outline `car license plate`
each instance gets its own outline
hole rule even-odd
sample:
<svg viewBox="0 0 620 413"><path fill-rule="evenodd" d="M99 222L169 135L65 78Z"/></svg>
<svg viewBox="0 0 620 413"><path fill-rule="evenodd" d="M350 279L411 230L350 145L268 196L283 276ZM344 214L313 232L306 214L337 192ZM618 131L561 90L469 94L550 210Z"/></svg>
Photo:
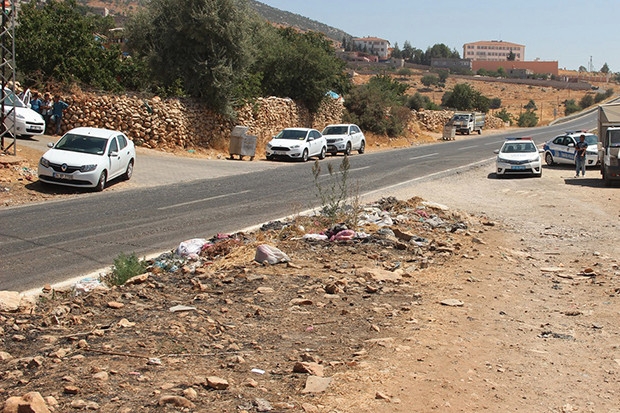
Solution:
<svg viewBox="0 0 620 413"><path fill-rule="evenodd" d="M274 151L274 153L273 151L274 155L284 155L288 154L284 151Z"/></svg>
<svg viewBox="0 0 620 413"><path fill-rule="evenodd" d="M513 170L525 170L526 168L525 166L521 165L514 165L510 168Z"/></svg>
<svg viewBox="0 0 620 413"><path fill-rule="evenodd" d="M53 173L53 177L57 179L70 180L72 180L72 175L66 174L57 173Z"/></svg>

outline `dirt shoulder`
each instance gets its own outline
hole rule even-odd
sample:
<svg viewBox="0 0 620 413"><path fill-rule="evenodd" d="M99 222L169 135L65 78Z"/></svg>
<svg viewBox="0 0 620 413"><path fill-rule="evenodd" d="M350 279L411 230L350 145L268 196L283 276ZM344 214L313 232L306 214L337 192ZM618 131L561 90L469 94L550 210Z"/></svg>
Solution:
<svg viewBox="0 0 620 413"><path fill-rule="evenodd" d="M618 315L620 287L617 238L619 190L603 186L598 171L589 170L585 178L573 179L572 168L544 168L543 178L495 179L491 163L466 172L375 196L376 215L388 210L392 225L369 224L363 227L369 238L337 242L303 240L302 235L320 228L313 220L303 222L304 229L295 226L224 238L202 254L200 265L160 259L142 283L108 290L96 290L73 298L70 292L48 291L34 309L20 313L0 312L3 351L0 363L0 398L38 391L57 412L88 408L104 412L159 411L423 412L436 411L618 412L620 363ZM263 266L253 261L258 244L273 245L290 256L291 263Z"/></svg>

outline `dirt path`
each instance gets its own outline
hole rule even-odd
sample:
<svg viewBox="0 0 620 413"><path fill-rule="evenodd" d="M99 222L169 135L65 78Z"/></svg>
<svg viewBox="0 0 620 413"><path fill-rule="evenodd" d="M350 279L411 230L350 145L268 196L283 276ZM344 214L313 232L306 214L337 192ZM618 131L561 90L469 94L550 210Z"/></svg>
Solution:
<svg viewBox="0 0 620 413"><path fill-rule="evenodd" d="M603 188L598 171L589 171L585 179L574 179L571 168L545 168L543 179L494 179L492 165L455 176L415 186L396 195L400 198L419 196L487 218L498 225L478 236L486 243L479 248L479 257L463 257L417 279L413 292L421 293L421 299L415 299L410 316L395 325L384 348L380 348L364 361L364 369L342 379L341 398L331 398L341 411L396 412L426 412L431 411L620 412L620 327L617 322L620 311L620 282L618 232L620 192L618 188ZM438 304L445 299L457 299L464 303L462 307L449 307Z"/></svg>

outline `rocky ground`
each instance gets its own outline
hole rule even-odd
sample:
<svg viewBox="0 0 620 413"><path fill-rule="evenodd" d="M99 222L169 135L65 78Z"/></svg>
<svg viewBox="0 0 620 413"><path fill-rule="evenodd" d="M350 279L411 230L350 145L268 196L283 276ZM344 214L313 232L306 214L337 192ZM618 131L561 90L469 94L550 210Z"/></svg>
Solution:
<svg viewBox="0 0 620 413"><path fill-rule="evenodd" d="M287 226L275 222L254 233L213 236L197 261L179 261L168 255L152 261L148 273L127 286L81 292L45 290L36 306L23 301L21 311L1 311L0 393L9 413L26 393L40 402L33 411L186 412L424 412L433 411L620 412L620 355L618 326L620 283L617 240L619 188L604 188L598 171L589 170L586 178L573 179L573 170L563 167L544 168L543 178L495 179L492 163L473 170L362 200L369 208L356 238L330 241L302 237L332 227L318 220L299 217ZM289 256L290 262L267 265L254 260L260 245L275 247Z"/></svg>

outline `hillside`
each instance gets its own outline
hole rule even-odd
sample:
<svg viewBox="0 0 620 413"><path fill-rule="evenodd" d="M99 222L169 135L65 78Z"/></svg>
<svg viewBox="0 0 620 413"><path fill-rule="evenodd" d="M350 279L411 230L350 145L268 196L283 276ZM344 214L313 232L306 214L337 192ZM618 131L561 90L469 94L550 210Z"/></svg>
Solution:
<svg viewBox="0 0 620 413"><path fill-rule="evenodd" d="M321 32L330 39L339 42L345 37L351 37L351 35L341 30L308 18L301 15L285 11L272 7L258 1L252 0L248 0L249 6L265 19L273 24L285 26L291 26L303 31L314 31ZM133 13L141 7L142 1L130 0L84 0L80 3L93 8L107 8L110 14L127 16Z"/></svg>

